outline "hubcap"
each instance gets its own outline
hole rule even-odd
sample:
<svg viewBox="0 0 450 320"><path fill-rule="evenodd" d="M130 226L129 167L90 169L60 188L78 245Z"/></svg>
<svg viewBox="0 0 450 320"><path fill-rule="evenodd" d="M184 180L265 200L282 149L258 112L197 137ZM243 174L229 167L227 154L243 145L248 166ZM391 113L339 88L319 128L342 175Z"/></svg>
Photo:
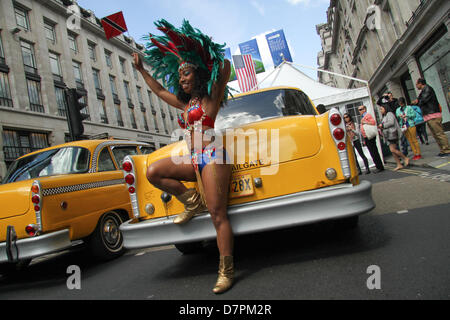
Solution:
<svg viewBox="0 0 450 320"><path fill-rule="evenodd" d="M117 246L121 238L120 234L118 221L114 218L112 217L108 217L104 224L103 231L103 237L106 243L109 247L113 248Z"/></svg>

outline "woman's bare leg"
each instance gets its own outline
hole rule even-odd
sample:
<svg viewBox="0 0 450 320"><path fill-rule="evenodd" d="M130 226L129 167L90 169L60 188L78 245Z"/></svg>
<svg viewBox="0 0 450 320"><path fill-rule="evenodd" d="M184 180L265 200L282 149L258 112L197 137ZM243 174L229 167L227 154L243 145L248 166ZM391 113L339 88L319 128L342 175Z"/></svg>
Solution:
<svg viewBox="0 0 450 320"><path fill-rule="evenodd" d="M170 194L177 196L186 192L187 189L181 181L195 181L196 177L194 169L189 157L168 158L162 159L150 165L147 170L147 178L152 185Z"/></svg>
<svg viewBox="0 0 450 320"><path fill-rule="evenodd" d="M213 223L217 233L217 244L221 256L233 256L233 234L230 222L227 214L228 196L231 173L232 168L231 165L221 164L209 164L203 169L202 174L203 186L205 191L206 203L212 218ZM214 172L213 165L215 168L215 175Z"/></svg>

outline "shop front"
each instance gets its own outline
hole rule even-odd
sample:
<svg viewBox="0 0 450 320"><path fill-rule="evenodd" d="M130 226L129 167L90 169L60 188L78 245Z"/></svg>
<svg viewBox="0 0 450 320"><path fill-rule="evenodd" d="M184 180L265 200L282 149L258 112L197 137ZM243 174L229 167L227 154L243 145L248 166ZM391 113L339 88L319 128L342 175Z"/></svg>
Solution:
<svg viewBox="0 0 450 320"><path fill-rule="evenodd" d="M434 89L440 104L442 108L443 124L446 131L450 131L450 52L450 34L444 24L431 38L418 53L417 60L420 66L421 72L427 83Z"/></svg>

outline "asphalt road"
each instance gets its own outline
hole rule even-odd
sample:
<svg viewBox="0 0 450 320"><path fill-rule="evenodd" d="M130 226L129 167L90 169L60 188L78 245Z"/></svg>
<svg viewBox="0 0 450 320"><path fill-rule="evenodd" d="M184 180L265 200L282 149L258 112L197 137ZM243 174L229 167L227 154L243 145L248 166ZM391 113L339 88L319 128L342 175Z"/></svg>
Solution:
<svg viewBox="0 0 450 320"><path fill-rule="evenodd" d="M373 195L378 208L360 217L359 226L352 230L345 230L332 223L324 223L235 238L236 278L234 288L222 295L214 295L211 290L217 277L218 255L213 243L197 254L183 255L171 246L127 252L122 258L106 263L98 263L87 258L81 249L71 251L46 259L36 261L25 271L9 277L0 277L0 300L13 299L48 299L69 300L73 299L138 300L233 300L366 299L392 300L397 299L450 299L450 214L450 177L445 172L429 169L411 169L400 173L387 170L383 173L362 177L373 182ZM71 265L79 266L81 289L67 289L72 274L66 270Z"/></svg>

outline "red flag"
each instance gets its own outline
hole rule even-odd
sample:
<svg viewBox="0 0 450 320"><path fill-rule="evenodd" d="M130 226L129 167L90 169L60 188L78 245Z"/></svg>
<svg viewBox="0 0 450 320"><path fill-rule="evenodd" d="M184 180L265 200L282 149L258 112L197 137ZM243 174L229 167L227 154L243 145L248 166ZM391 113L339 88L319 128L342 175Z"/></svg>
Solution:
<svg viewBox="0 0 450 320"><path fill-rule="evenodd" d="M119 35L128 30L125 21L122 11L119 12L114 14L113 14L102 19L101 18L101 22L103 26L107 40L108 40Z"/></svg>
<svg viewBox="0 0 450 320"><path fill-rule="evenodd" d="M245 55L241 55L233 56L233 60L236 73L241 92L246 92L256 88L258 83L257 82L256 73L254 63L251 54L247 54Z"/></svg>

